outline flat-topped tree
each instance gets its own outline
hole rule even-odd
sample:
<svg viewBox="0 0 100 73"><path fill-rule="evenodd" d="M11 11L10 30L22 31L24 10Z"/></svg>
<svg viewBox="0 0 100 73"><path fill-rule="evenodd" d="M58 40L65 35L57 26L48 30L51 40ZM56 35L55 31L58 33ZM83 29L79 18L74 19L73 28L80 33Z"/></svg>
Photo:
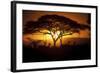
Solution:
<svg viewBox="0 0 100 73"><path fill-rule="evenodd" d="M84 24L80 24L75 21L74 21L69 18L63 17L65 16L53 15L43 15L45 16L41 16L38 20L34 22L35 21L31 22L33 21L27 23L27 27L30 27L28 28L31 33L33 32L37 32L36 31L45 34L43 35L47 34L51 36L54 44L54 47L56 47L56 43L60 38L60 46L62 46L62 38L63 36L72 35L74 33L80 33L81 28L82 30L87 29L91 30L90 29L90 26ZM45 32L41 32L42 28L44 30L48 30Z"/></svg>
<svg viewBox="0 0 100 73"><path fill-rule="evenodd" d="M81 28L82 29L85 30L83 29L87 29L91 28L87 25L83 25L78 23L77 22L63 16L55 15L43 15L45 16L41 16L38 20L38 21L42 26L42 27L47 30L49 31L45 33L51 35L52 38L54 43L54 47L56 46L56 42L57 42L59 38L60 40L60 45L62 45L62 38L63 36L72 35L74 33L79 33Z"/></svg>

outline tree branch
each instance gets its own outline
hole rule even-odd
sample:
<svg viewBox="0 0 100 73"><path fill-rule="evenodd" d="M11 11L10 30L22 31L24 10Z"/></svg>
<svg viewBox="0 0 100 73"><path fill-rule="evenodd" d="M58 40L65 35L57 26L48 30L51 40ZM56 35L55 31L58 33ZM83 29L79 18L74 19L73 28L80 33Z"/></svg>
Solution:
<svg viewBox="0 0 100 73"><path fill-rule="evenodd" d="M74 33L70 32L69 33L65 33L61 36L71 35Z"/></svg>
<svg viewBox="0 0 100 73"><path fill-rule="evenodd" d="M61 31L56 40L56 41L61 37L62 33Z"/></svg>
<svg viewBox="0 0 100 73"><path fill-rule="evenodd" d="M49 32L45 32L37 31L40 33L47 34L51 34Z"/></svg>

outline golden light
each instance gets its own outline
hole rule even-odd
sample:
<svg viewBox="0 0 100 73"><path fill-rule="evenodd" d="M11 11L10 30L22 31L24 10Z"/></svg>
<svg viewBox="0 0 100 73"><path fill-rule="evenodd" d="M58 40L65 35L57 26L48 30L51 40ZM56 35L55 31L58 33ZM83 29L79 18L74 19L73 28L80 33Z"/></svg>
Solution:
<svg viewBox="0 0 100 73"><path fill-rule="evenodd" d="M55 33L51 32L51 34L52 34L54 39L57 39L60 33L60 31L56 31Z"/></svg>
<svg viewBox="0 0 100 73"><path fill-rule="evenodd" d="M37 32L32 34L28 34L23 36L23 41L24 41L24 43L27 45L31 43L31 41L38 41L38 40L43 42L46 42L45 46L48 46L48 45L52 47L54 45L54 42L51 35L50 34L43 34L44 33ZM67 35L62 37L62 44L69 44L69 43L67 43L68 41L77 41L75 39L78 39L78 38L89 38L89 35L87 34L87 31L80 31L80 34L77 33L74 33L72 35ZM53 38L56 40L60 34L60 31L56 31L54 34L53 32L50 33L53 35ZM56 45L58 47L60 46L60 39L57 40ZM41 30L41 32L48 32L47 30ZM77 43L80 43L80 42L77 42ZM28 38L30 38L28 39ZM31 39L29 40L29 39ZM68 34L68 33L67 34Z"/></svg>

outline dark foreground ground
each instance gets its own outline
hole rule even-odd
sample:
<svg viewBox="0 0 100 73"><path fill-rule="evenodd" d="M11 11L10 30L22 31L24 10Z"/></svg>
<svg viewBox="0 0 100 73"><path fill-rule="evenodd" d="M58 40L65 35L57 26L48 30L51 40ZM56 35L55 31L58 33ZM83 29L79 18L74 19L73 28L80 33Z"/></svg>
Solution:
<svg viewBox="0 0 100 73"><path fill-rule="evenodd" d="M26 63L31 62L39 62L52 61L56 61L71 60L80 60L87 59L91 59L91 55L89 54L91 54L90 50L91 52L90 41L89 39L85 39L86 42L84 44L76 45L70 46L72 45L64 45L60 48L52 48L41 46L39 48L35 48L27 47L24 45L23 46L23 62L28 62Z"/></svg>

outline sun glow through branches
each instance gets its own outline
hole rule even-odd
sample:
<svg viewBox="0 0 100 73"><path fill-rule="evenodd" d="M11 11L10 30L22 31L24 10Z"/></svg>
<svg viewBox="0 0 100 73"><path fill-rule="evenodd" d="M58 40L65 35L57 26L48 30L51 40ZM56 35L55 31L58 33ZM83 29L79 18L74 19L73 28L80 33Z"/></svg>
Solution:
<svg viewBox="0 0 100 73"><path fill-rule="evenodd" d="M51 32L51 35L53 35L53 38L56 39L57 39L60 34L60 31L56 31L55 33Z"/></svg>

